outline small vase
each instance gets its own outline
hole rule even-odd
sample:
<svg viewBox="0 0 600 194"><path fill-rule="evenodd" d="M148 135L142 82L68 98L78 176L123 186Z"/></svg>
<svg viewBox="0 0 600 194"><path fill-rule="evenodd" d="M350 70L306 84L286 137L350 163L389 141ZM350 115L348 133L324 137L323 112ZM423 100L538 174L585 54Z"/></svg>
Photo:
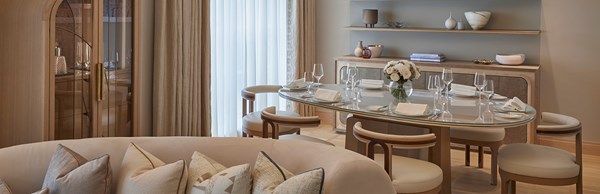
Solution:
<svg viewBox="0 0 600 194"><path fill-rule="evenodd" d="M459 30L464 30L465 28L465 24L462 18L457 22L457 24L456 29Z"/></svg>
<svg viewBox="0 0 600 194"><path fill-rule="evenodd" d="M455 28L457 24L456 20L452 17L452 13L451 12L449 17L445 22L445 27L450 30L454 29Z"/></svg>
<svg viewBox="0 0 600 194"><path fill-rule="evenodd" d="M372 55L372 51L367 47L364 47L362 51L362 58L366 59L370 59Z"/></svg>
<svg viewBox="0 0 600 194"><path fill-rule="evenodd" d="M357 45L354 51L354 55L357 57L362 57L362 53L363 49L364 48L362 43L364 42L360 41L357 44Z"/></svg>
<svg viewBox="0 0 600 194"><path fill-rule="evenodd" d="M407 102L408 96L409 98L412 94L413 90L413 86L411 81L407 81L403 83L395 82L391 82L388 86L388 88L392 96L399 102Z"/></svg>

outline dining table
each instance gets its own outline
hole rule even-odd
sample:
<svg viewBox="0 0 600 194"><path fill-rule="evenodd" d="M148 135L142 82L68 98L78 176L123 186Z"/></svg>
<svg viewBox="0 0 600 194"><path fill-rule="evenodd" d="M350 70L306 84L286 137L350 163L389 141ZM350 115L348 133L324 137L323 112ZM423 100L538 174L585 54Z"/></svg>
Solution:
<svg viewBox="0 0 600 194"><path fill-rule="evenodd" d="M421 115L408 115L397 112L396 107L398 102L390 93L386 87L376 88L350 88L343 84L321 84L309 90L305 89L292 89L284 87L278 91L280 97L294 102L337 111L349 113L346 123L346 133L345 148L363 154L365 153L365 144L358 141L352 133L354 123L363 122L363 126L369 122L383 122L427 129L436 135L436 144L429 149L429 161L439 166L443 172L442 193L451 193L451 161L450 128L456 127L499 128L515 127L528 124L536 119L536 110L529 105L523 110L519 111L507 109L502 105L511 99L497 94L488 101L479 99L477 95L455 95L448 91L446 108L453 116L441 118L439 111L434 111L433 107L441 107L438 101L434 101L434 93L427 90L409 89L407 99L401 103L427 105L426 111ZM336 90L340 95L339 100L332 102L326 102L316 99L313 94L319 89ZM484 121L480 119L480 112L488 111L492 112L492 118ZM390 130L403 131L402 126Z"/></svg>

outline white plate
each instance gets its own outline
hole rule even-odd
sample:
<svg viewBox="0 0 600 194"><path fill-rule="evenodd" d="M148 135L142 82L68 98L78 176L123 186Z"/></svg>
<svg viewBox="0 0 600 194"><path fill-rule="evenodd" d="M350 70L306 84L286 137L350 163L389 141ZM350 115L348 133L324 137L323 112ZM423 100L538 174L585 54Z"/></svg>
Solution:
<svg viewBox="0 0 600 194"><path fill-rule="evenodd" d="M511 112L507 113L495 113L495 116L498 117L508 119L517 119L522 117L525 115L522 113L518 113Z"/></svg>
<svg viewBox="0 0 600 194"><path fill-rule="evenodd" d="M427 109L423 114L418 114L412 115L414 114L408 114L397 112L396 110L392 110L392 113L399 115L405 116L420 117L427 117L433 115L433 112L431 110Z"/></svg>
<svg viewBox="0 0 600 194"><path fill-rule="evenodd" d="M376 89L381 89L383 88L382 84L381 86L367 85L359 85L360 88L367 89L375 90Z"/></svg>
<svg viewBox="0 0 600 194"><path fill-rule="evenodd" d="M291 88L287 86L282 86L283 88L284 89L292 91L296 91L305 90L309 87L304 86L306 87L295 88Z"/></svg>
<svg viewBox="0 0 600 194"><path fill-rule="evenodd" d="M450 91L450 93L452 96L461 97L467 97L471 98L474 97L478 97L476 93L470 94L471 93L462 92ZM504 100L509 99L505 96L499 95L498 94L494 94L494 97L493 95L492 100Z"/></svg>
<svg viewBox="0 0 600 194"><path fill-rule="evenodd" d="M386 106L367 106L366 109L373 112L383 112L387 110L387 106L386 108L382 108Z"/></svg>

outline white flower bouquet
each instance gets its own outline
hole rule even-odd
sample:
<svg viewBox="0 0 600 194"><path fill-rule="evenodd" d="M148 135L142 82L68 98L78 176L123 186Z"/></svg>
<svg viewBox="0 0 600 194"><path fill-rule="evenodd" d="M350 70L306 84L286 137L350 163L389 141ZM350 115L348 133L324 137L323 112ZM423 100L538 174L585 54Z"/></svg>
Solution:
<svg viewBox="0 0 600 194"><path fill-rule="evenodd" d="M398 83L398 88L390 88L392 95L398 99L405 99L408 97L405 90L403 85L408 81L413 81L411 80L417 79L421 76L419 68L412 62L407 60L401 60L397 61L391 61L384 67L383 72L386 77L394 82Z"/></svg>

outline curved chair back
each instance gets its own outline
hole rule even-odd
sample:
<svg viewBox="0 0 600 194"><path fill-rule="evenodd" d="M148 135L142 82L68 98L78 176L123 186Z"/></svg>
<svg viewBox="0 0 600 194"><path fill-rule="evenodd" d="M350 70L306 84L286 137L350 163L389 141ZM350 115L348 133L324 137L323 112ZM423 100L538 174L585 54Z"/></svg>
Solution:
<svg viewBox="0 0 600 194"><path fill-rule="evenodd" d="M254 112L254 103L256 96L256 94L263 93L277 93L282 87L283 86L275 85L260 85L256 86L251 86L246 88L241 91L243 111L242 109L242 117L247 115L248 113L253 112Z"/></svg>
<svg viewBox="0 0 600 194"><path fill-rule="evenodd" d="M392 147L407 149L415 149L428 148L434 146L436 143L436 138L435 134L431 133L422 135L398 135L386 134L370 131L363 128L361 122L357 122L353 127L353 135L360 141L367 144L367 153L366 153L369 158L374 159L374 146L379 145L383 148L384 154L384 168L391 176L392 168L391 164L392 152Z"/></svg>
<svg viewBox="0 0 600 194"><path fill-rule="evenodd" d="M272 135L273 139L278 139L279 135L279 127L283 125L283 126L306 127L318 127L320 123L320 120L318 116L302 117L294 117L278 115L276 113L276 106L272 106L264 109L261 113L261 117L263 121L263 138L268 138L268 129L269 129L268 125L271 125L272 131Z"/></svg>
<svg viewBox="0 0 600 194"><path fill-rule="evenodd" d="M541 124L539 124L536 130L538 134L549 135L572 135L577 134L581 132L582 128L581 124L579 120L575 118L570 116L553 113L547 112L542 112L541 119Z"/></svg>

